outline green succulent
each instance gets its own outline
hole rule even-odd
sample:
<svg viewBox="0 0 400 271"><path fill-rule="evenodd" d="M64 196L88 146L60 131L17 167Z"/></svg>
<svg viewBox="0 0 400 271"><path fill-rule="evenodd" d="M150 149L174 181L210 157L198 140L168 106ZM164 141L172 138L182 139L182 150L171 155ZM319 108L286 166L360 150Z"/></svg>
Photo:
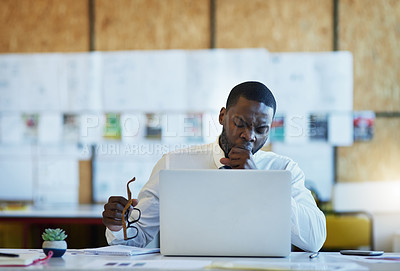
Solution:
<svg viewBox="0 0 400 271"><path fill-rule="evenodd" d="M67 236L63 230L59 228L55 229L52 229L48 228L47 230L46 228L44 233L43 231L42 237L44 241L61 241L65 239L66 239Z"/></svg>

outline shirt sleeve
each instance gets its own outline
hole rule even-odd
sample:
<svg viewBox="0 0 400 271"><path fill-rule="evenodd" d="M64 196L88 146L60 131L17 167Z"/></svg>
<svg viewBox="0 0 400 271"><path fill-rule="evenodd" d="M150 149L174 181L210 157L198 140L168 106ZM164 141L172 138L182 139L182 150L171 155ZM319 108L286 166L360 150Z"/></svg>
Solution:
<svg viewBox="0 0 400 271"><path fill-rule="evenodd" d="M144 247L153 240L159 231L159 198L158 194L159 172L160 170L165 168L165 155L156 164L147 183L143 187L138 196L138 205L134 208L138 208L141 212L141 216L138 222L133 225L137 228L137 236L130 240L125 241L123 237L123 230L116 232L111 231L107 228L105 235L109 245L129 245L139 247ZM136 233L136 229L128 228L127 235L132 236Z"/></svg>
<svg viewBox="0 0 400 271"><path fill-rule="evenodd" d="M292 244L297 247L306 251L316 251L320 250L324 243L326 238L326 222L324 214L318 207L310 191L305 186L305 175L295 162L289 161L286 167L287 170L291 171L292 175L292 196L291 203L292 209L291 220L292 224L291 231L291 236Z"/></svg>

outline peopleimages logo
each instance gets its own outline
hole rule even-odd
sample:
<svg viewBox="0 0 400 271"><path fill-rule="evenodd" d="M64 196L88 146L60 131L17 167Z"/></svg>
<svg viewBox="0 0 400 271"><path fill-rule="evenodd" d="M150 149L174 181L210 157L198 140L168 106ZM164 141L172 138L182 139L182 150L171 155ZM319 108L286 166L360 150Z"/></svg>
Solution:
<svg viewBox="0 0 400 271"><path fill-rule="evenodd" d="M198 154L202 154L212 152L219 152L222 150L215 144L205 144L200 147L196 146L194 149L195 144L173 144L151 143L130 144L108 143L103 143L94 145L84 144L82 146L82 154L90 154L91 149L98 155L103 156L134 156L138 155L145 156L161 156L166 153L173 151L184 153Z"/></svg>
<svg viewBox="0 0 400 271"><path fill-rule="evenodd" d="M107 122L106 116L102 114L90 114L82 115L81 119L80 138L86 138L94 135L101 136L106 128L114 128L116 134L120 131L121 136L126 138L145 137L147 132L151 129L154 130L159 129L163 137L197 137L201 136L205 137L218 135L221 130L221 126L218 120L218 114L198 114L194 116L190 114L160 114L156 117L145 117L151 114L115 114L114 118L118 118L118 120L113 123Z"/></svg>
<svg viewBox="0 0 400 271"><path fill-rule="evenodd" d="M125 143L134 143L149 139L157 139L164 142L170 140L174 141L173 143L185 142L195 138L197 143L210 142L212 138L214 140L220 135L222 128L218 119L218 114L200 114L194 122L192 115L166 113L158 115L159 117L146 118L146 114L115 114L120 120L114 124L107 123L105 115L101 114L87 114L81 116L80 140L84 143L99 143L104 141L104 131L112 125L118 125L112 129L108 129L107 134L109 137L115 131L115 136L119 135L119 140ZM324 118L311 116L304 114L293 114L284 117L283 137L288 138L303 138L314 137L327 138L328 118L325 114ZM144 146L131 147L135 150L125 152L136 152L136 148L141 152L147 152ZM275 131L272 127L270 131L270 138L274 135ZM166 148L159 146L155 146L151 148L159 149Z"/></svg>

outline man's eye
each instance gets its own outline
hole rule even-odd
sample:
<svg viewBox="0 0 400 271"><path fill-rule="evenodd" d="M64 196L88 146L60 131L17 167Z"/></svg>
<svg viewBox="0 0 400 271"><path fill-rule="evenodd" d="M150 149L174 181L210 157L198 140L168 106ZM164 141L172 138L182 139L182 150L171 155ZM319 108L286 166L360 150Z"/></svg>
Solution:
<svg viewBox="0 0 400 271"><path fill-rule="evenodd" d="M242 124L235 123L235 126L239 128L243 128L245 126Z"/></svg>
<svg viewBox="0 0 400 271"><path fill-rule="evenodd" d="M264 134L264 133L268 132L268 127L260 127L256 129L256 132L260 134Z"/></svg>
<svg viewBox="0 0 400 271"><path fill-rule="evenodd" d="M233 122L235 126L239 128L243 128L244 126L244 122L239 120L234 120Z"/></svg>

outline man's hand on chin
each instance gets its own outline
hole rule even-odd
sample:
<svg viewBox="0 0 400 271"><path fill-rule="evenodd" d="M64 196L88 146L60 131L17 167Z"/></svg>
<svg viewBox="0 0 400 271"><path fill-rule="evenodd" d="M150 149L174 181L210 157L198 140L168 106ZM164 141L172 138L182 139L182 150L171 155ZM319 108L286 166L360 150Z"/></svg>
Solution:
<svg viewBox="0 0 400 271"><path fill-rule="evenodd" d="M251 149L252 148L246 148L242 146L236 146L232 148L228 154L228 158L221 158L220 161L223 165L229 166L233 169L257 169L257 168L253 159L253 155Z"/></svg>

